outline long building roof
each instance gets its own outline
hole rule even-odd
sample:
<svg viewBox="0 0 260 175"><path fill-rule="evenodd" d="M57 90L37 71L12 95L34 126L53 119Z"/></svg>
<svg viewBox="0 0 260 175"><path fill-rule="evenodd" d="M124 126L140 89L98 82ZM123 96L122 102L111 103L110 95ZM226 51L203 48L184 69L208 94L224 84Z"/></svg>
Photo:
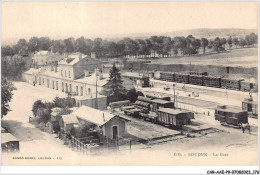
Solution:
<svg viewBox="0 0 260 175"><path fill-rule="evenodd" d="M84 106L82 106L75 111L72 113L75 115L79 118L83 120L85 120L89 122L97 125L100 126L104 125L106 123L116 116L116 115L103 111L99 110L90 107Z"/></svg>
<svg viewBox="0 0 260 175"><path fill-rule="evenodd" d="M9 133L1 133L1 144L9 142L18 141L19 141L16 137Z"/></svg>

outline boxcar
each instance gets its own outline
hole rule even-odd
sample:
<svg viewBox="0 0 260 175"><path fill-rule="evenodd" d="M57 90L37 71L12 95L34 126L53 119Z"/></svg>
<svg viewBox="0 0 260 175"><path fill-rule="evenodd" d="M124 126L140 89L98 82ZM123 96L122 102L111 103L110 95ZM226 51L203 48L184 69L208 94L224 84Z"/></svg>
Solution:
<svg viewBox="0 0 260 175"><path fill-rule="evenodd" d="M217 108L215 110L215 120L217 120L222 123L226 123L232 125L239 126L239 124L243 123L247 123L248 121L248 115L247 111L242 110L239 108L232 106L228 106L225 105L221 106L217 106Z"/></svg>
<svg viewBox="0 0 260 175"><path fill-rule="evenodd" d="M151 111L156 112L157 112L159 108L174 108L174 102L172 102L160 99L155 99L151 100L152 105L151 107Z"/></svg>
<svg viewBox="0 0 260 175"><path fill-rule="evenodd" d="M190 75L189 78L189 82L190 84L203 86L204 84L204 76L200 75Z"/></svg>
<svg viewBox="0 0 260 175"><path fill-rule="evenodd" d="M189 75L192 75L205 76L209 74L206 72L199 72L191 71L190 70Z"/></svg>
<svg viewBox="0 0 260 175"><path fill-rule="evenodd" d="M251 98L247 98L243 100L242 103L242 110L243 110L247 111L249 115L252 115L252 117L258 117L258 103Z"/></svg>
<svg viewBox="0 0 260 175"><path fill-rule="evenodd" d="M221 88L225 88L235 90L240 90L241 88L241 81L244 79L234 80L236 79L221 78Z"/></svg>
<svg viewBox="0 0 260 175"><path fill-rule="evenodd" d="M160 72L160 79L164 81L174 82L175 80L175 74L170 72Z"/></svg>
<svg viewBox="0 0 260 175"><path fill-rule="evenodd" d="M189 84L189 74L184 72L175 72L175 81L181 83Z"/></svg>
<svg viewBox="0 0 260 175"><path fill-rule="evenodd" d="M219 88L221 87L221 78L217 76L204 76L204 86L210 87L214 87Z"/></svg>
<svg viewBox="0 0 260 175"><path fill-rule="evenodd" d="M157 123L162 125L166 125L170 127L171 128L176 128L181 129L183 125L185 125L189 124L191 119L194 119L194 113L188 111L177 109L165 108L161 108L160 110L159 108L157 115L158 113Z"/></svg>

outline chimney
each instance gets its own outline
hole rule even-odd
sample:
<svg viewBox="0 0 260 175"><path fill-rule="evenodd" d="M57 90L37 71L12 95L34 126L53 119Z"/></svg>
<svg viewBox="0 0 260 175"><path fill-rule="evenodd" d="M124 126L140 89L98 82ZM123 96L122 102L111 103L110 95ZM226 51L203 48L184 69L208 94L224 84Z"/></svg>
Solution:
<svg viewBox="0 0 260 175"><path fill-rule="evenodd" d="M64 53L64 60L67 60L68 56L68 54L66 53Z"/></svg>
<svg viewBox="0 0 260 175"><path fill-rule="evenodd" d="M95 52L91 52L91 58L95 58L94 59L96 58Z"/></svg>
<svg viewBox="0 0 260 175"><path fill-rule="evenodd" d="M89 70L84 70L84 73L85 77L88 77L90 73L89 74Z"/></svg>
<svg viewBox="0 0 260 175"><path fill-rule="evenodd" d="M103 112L103 121L105 121L105 117Z"/></svg>

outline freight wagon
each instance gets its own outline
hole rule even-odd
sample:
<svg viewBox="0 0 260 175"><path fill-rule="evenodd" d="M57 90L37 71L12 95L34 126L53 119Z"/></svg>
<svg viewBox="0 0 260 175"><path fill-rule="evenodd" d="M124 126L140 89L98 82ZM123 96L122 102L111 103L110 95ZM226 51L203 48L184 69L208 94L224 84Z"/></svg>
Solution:
<svg viewBox="0 0 260 175"><path fill-rule="evenodd" d="M166 72L160 72L160 79L164 81L174 82L175 80L175 74L174 73Z"/></svg>
<svg viewBox="0 0 260 175"><path fill-rule="evenodd" d="M234 90L240 90L241 88L241 82L243 79L236 80L232 79L225 78L221 78L221 88L224 88Z"/></svg>
<svg viewBox="0 0 260 175"><path fill-rule="evenodd" d="M159 108L174 108L174 102L172 102L160 99L155 99L151 100L152 105L151 107L151 111L153 112L157 112Z"/></svg>
<svg viewBox="0 0 260 175"><path fill-rule="evenodd" d="M224 106L217 106L217 108L215 110L215 120L217 120L222 124L227 124L236 126L240 126L241 124L248 123L248 115L247 111L241 110L241 109L236 107L223 105Z"/></svg>
<svg viewBox="0 0 260 175"><path fill-rule="evenodd" d="M176 109L166 108L162 108L158 110L158 114L157 123L162 125L167 126L170 128L172 128L181 129L183 125L185 125L189 124L191 119L194 119L194 113L188 111Z"/></svg>
<svg viewBox="0 0 260 175"><path fill-rule="evenodd" d="M179 83L182 83L189 84L189 74L188 73L180 72L176 72L175 75L175 81Z"/></svg>
<svg viewBox="0 0 260 175"><path fill-rule="evenodd" d="M198 75L190 75L189 78L189 82L190 84L203 86L204 84L204 76Z"/></svg>
<svg viewBox="0 0 260 175"><path fill-rule="evenodd" d="M251 98L246 98L246 100L245 98L243 102L242 100L242 110L244 110L248 112L249 116L256 118L258 118L258 103Z"/></svg>
<svg viewBox="0 0 260 175"><path fill-rule="evenodd" d="M204 76L207 76L209 74L206 72L200 72L190 71L189 74L190 75Z"/></svg>
<svg viewBox="0 0 260 175"><path fill-rule="evenodd" d="M214 87L219 88L221 87L221 77L215 76L204 76L204 86L210 87Z"/></svg>

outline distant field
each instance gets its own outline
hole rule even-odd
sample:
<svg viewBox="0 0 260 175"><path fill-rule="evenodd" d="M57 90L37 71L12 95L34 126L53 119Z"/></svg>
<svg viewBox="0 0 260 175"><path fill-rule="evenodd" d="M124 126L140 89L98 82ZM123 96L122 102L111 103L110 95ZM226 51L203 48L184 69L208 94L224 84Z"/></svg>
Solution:
<svg viewBox="0 0 260 175"><path fill-rule="evenodd" d="M211 65L215 65L232 66L253 67L257 67L258 61L258 55L257 57L258 52L257 48L243 48L239 49L228 50L224 53L209 53L205 55L192 56L178 57L163 58L157 59L153 59L152 58L151 63L167 64L192 64Z"/></svg>

